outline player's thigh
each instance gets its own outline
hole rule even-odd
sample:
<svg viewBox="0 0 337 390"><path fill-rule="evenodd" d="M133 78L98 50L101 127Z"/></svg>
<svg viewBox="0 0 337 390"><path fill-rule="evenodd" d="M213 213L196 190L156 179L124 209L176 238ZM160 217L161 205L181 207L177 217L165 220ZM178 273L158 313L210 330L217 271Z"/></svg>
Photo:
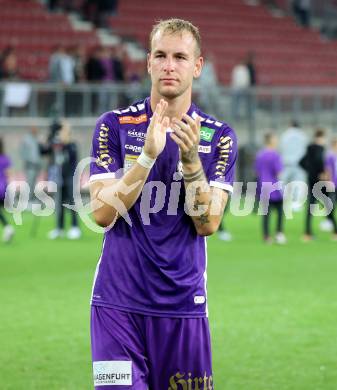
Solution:
<svg viewBox="0 0 337 390"><path fill-rule="evenodd" d="M142 322L141 317L104 307L92 306L91 313L91 337L93 368L94 385L96 390L117 390L119 389L148 390L148 373L147 360L145 356L144 339L142 333Z"/></svg>
<svg viewBox="0 0 337 390"><path fill-rule="evenodd" d="M147 324L147 346L149 357L149 385L150 390L177 389L198 389L213 390L213 384L211 346L208 319L206 318L185 319L163 318L152 318Z"/></svg>

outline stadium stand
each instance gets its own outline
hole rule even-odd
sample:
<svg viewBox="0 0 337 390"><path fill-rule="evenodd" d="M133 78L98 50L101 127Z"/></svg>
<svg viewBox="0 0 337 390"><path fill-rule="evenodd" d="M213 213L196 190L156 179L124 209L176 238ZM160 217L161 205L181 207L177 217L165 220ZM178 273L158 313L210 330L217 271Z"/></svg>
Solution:
<svg viewBox="0 0 337 390"><path fill-rule="evenodd" d="M319 32L299 27L291 16L275 17L266 6L261 5L251 6L237 0L214 0L212 8L202 0L186 1L172 0L168 2L153 0L149 0L141 3L135 0L124 0L119 2L117 15L110 18L110 26L116 33L137 39L147 49L148 32L155 21L161 18L175 17L186 18L199 26L203 37L203 44L205 52L212 53L217 59L216 68L220 80L224 85L229 85L231 68L248 52L253 50L256 54L256 63L259 77L258 81L259 85L284 86L328 86L337 85L337 43L322 40Z"/></svg>
<svg viewBox="0 0 337 390"><path fill-rule="evenodd" d="M82 45L88 49L99 44L99 41L95 31L74 31L67 15L50 13L41 3L31 0L24 1L16 0L0 0L0 14L1 18L0 29L0 51L9 46L14 48L18 57L19 73L19 77L27 80L44 81L48 79L48 67L49 57L56 45L63 45L68 47L76 45Z"/></svg>
<svg viewBox="0 0 337 390"><path fill-rule="evenodd" d="M291 16L276 17L267 6L259 5L248 5L240 0L214 0L215 7L209 7L203 0L185 1L173 0L169 2L150 0L140 3L135 0L118 1L118 12L109 20L112 31L122 36L138 40L144 48L148 48L147 35L154 22L160 18L177 17L189 19L200 27L205 53L211 53L217 60L215 64L218 76L222 84L229 85L231 70L248 52L255 52L258 77L258 85L285 86L328 86L337 85L337 42L323 40L318 32L298 26ZM94 29L87 31L75 31L66 13L50 13L39 1L29 0L0 0L0 51L9 46L14 47L18 58L20 79L43 81L48 80L48 65L49 57L56 45L73 46L80 44L87 49L99 45L99 38ZM142 75L144 70L144 60L130 61L126 58L127 73ZM283 1L279 0L280 6Z"/></svg>

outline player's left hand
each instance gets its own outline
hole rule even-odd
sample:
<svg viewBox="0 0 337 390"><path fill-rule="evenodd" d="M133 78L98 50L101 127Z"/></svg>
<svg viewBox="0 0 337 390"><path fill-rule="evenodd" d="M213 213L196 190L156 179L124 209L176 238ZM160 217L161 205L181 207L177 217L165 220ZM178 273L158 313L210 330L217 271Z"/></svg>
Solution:
<svg viewBox="0 0 337 390"><path fill-rule="evenodd" d="M175 131L171 134L171 138L176 142L179 147L181 154L181 160L183 164L194 163L199 160L198 150L198 146L200 141L200 125L201 121L198 115L195 120L188 115L183 113L183 121L173 117L171 128Z"/></svg>

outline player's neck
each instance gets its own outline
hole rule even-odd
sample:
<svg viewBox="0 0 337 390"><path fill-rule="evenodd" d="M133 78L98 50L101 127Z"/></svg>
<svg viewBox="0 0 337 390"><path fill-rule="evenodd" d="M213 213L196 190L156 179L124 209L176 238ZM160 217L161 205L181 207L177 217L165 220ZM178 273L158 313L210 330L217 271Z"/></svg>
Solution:
<svg viewBox="0 0 337 390"><path fill-rule="evenodd" d="M167 116L171 119L174 117L181 119L183 114L187 112L189 109L191 105L191 95L184 96L180 96L176 98L171 99L161 96L157 94L152 91L150 101L152 111L153 113L155 109L157 104L159 103L160 99L164 99L169 104L165 113L165 116Z"/></svg>

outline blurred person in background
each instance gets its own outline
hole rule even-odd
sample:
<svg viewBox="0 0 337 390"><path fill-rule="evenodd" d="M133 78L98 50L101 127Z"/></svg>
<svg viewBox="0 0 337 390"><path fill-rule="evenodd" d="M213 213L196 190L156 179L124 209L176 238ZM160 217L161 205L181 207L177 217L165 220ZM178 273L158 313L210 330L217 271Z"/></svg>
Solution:
<svg viewBox="0 0 337 390"><path fill-rule="evenodd" d="M90 82L101 82L103 79L105 74L104 67L103 67L101 59L103 58L103 49L100 47L96 47L90 54L88 59L85 65L85 71L86 79Z"/></svg>
<svg viewBox="0 0 337 390"><path fill-rule="evenodd" d="M232 101L232 119L236 120L240 119L241 115L241 107L243 101L245 104L245 117L249 117L249 88L251 84L250 75L245 58L239 62L232 70L231 77Z"/></svg>
<svg viewBox="0 0 337 390"><path fill-rule="evenodd" d="M4 50L1 55L0 60L0 78L7 80L12 80L18 78L18 70L19 72L17 57L14 48L10 46L9 46L4 49Z"/></svg>
<svg viewBox="0 0 337 390"><path fill-rule="evenodd" d="M219 97L220 93L219 88L219 84L216 72L214 63L215 59L210 53L205 59L202 73L196 84L200 89L199 98L199 102L202 108L215 115L215 116L219 115Z"/></svg>
<svg viewBox="0 0 337 390"><path fill-rule="evenodd" d="M310 27L310 20L311 4L311 0L292 0L292 6L294 14L297 20L300 24L301 26L306 27Z"/></svg>
<svg viewBox="0 0 337 390"><path fill-rule="evenodd" d="M228 242L232 241L233 238L231 233L228 230L225 223L225 213L226 215L228 208L228 204L225 210L223 218L219 226L218 233L218 238L223 241Z"/></svg>
<svg viewBox="0 0 337 390"><path fill-rule="evenodd" d="M118 4L118 0L86 0L82 6L85 17L90 21L97 27L105 28L108 27L108 17L115 14Z"/></svg>
<svg viewBox="0 0 337 390"><path fill-rule="evenodd" d="M300 162L301 167L307 172L308 188L308 197L306 217L305 226L305 233L303 237L303 241L306 242L313 240L312 223L312 217L310 209L310 205L316 203L317 201L313 194L313 187L318 181L326 179L325 166L325 153L326 133L324 129L318 128L315 132L314 139L312 143L308 145L306 152Z"/></svg>
<svg viewBox="0 0 337 390"><path fill-rule="evenodd" d="M57 190L55 202L56 204L56 228L48 233L48 238L53 240L59 238L64 237L65 233L64 229L65 225L65 210L64 203L72 204L74 191L73 177L76 169L78 157L77 146L72 140L70 125L65 121L61 123L61 128L56 132L51 144L51 155L53 163L53 172L54 179L57 184ZM69 210L71 217L71 227L68 231L66 237L73 240L81 238L81 231L78 225L78 220L76 212L73 210Z"/></svg>
<svg viewBox="0 0 337 390"><path fill-rule="evenodd" d="M122 82L126 81L124 62L125 52L124 54L124 49L122 45L118 46L116 46L111 48L112 59L113 73L113 78L115 82Z"/></svg>
<svg viewBox="0 0 337 390"><path fill-rule="evenodd" d="M58 45L55 50L51 56L49 62L49 77L50 81L60 83L67 85L72 85L75 81L75 61L71 54L67 51L65 47Z"/></svg>
<svg viewBox="0 0 337 390"><path fill-rule="evenodd" d="M74 69L74 72L75 82L82 82L86 80L85 70L86 58L86 50L84 46L82 45L78 45L73 48Z"/></svg>
<svg viewBox="0 0 337 390"><path fill-rule="evenodd" d="M37 136L38 134L38 130L34 125L30 130L24 137L23 141L20 147L20 155L22 159L26 180L29 186L30 191L29 196L29 208L30 208L35 198L34 196L34 192L36 181L42 165L42 161L40 147Z"/></svg>
<svg viewBox="0 0 337 390"><path fill-rule="evenodd" d="M253 52L249 52L247 55L246 61L246 65L249 73L250 85L252 87L256 86L257 84L257 74L255 62L255 53Z"/></svg>
<svg viewBox="0 0 337 390"><path fill-rule="evenodd" d="M305 172L299 164L299 163L305 154L307 145L307 137L297 121L293 120L290 124L290 127L282 133L280 140L280 151L282 159L284 165L284 169L281 176L282 180L285 185L291 183L293 198L292 199L292 210L297 211L301 210L302 201L304 196L303 191L298 183L292 183L293 182L305 182L306 178Z"/></svg>
<svg viewBox="0 0 337 390"><path fill-rule="evenodd" d="M271 133L266 133L264 141L265 147L257 154L255 162L255 168L257 177L259 197L261 202L266 205L265 215L263 215L263 238L266 243L272 243L273 241L270 231L270 220L273 209L277 214L277 225L275 238L275 242L279 244L286 244L286 238L283 231L283 194L281 188L275 190L270 193L264 193L263 188L268 188L268 183L271 185L278 183L283 166L281 156L277 150L278 140L275 134Z"/></svg>
<svg viewBox="0 0 337 390"><path fill-rule="evenodd" d="M8 185L8 169L10 168L11 164L10 158L5 154L3 140L0 136L0 223L3 227L3 233L2 238L3 242L10 242L15 232L13 226L10 225L7 220L4 213L4 203L7 185Z"/></svg>
<svg viewBox="0 0 337 390"><path fill-rule="evenodd" d="M337 196L337 138L333 138L331 145L331 149L326 158L325 165L327 175L327 179L333 183L335 187L335 193L329 193L330 198L333 204L333 208L327 217L327 221L329 221L331 227L330 229L333 233L333 240L337 240L337 223L334 214L336 208Z"/></svg>
<svg viewBox="0 0 337 390"><path fill-rule="evenodd" d="M105 71L102 64L103 54L103 47L96 47L90 54L88 59L85 65L85 73L87 81L91 83L102 83L105 75ZM95 107L94 111L100 111L100 95L98 91L92 93L93 106Z"/></svg>
<svg viewBox="0 0 337 390"><path fill-rule="evenodd" d="M103 70L103 75L102 79L103 83L103 88L100 89L99 94L99 108L100 112L109 111L112 106L116 107L116 100L114 105L111 101L112 96L111 92L107 89L105 89L105 86L110 84L111 85L115 80L112 52L110 47L105 46L102 49L101 55L99 59L101 66Z"/></svg>

